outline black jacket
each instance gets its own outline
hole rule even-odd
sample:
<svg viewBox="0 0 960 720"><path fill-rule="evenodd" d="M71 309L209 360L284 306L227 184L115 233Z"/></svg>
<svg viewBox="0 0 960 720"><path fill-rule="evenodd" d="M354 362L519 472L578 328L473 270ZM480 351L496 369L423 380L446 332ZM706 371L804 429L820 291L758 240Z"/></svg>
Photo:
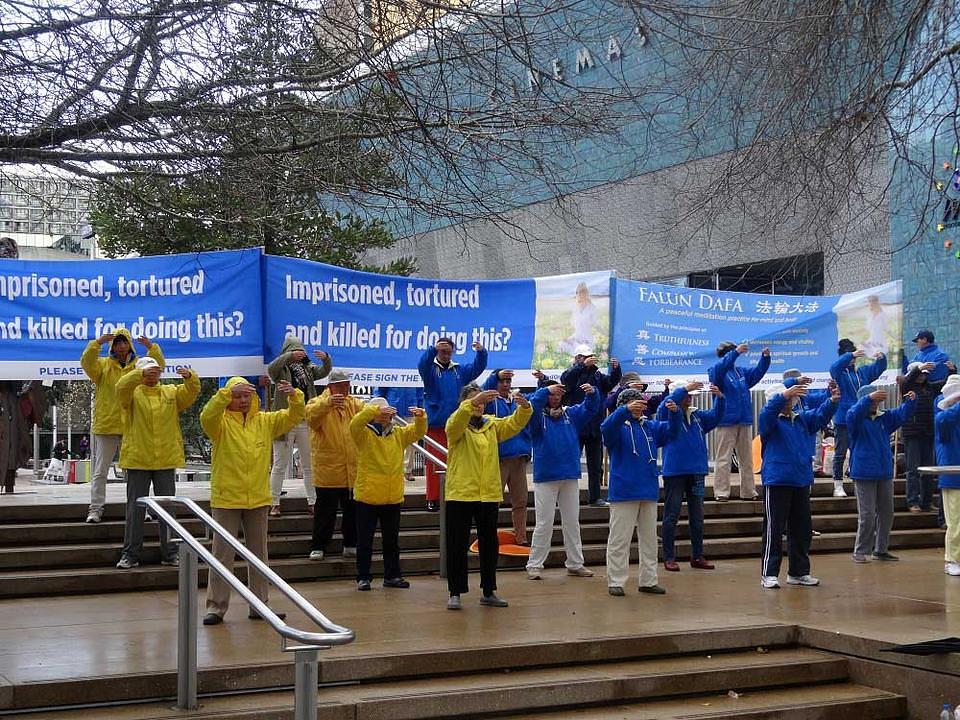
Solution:
<svg viewBox="0 0 960 720"><path fill-rule="evenodd" d="M578 363L565 370L561 376L561 382L565 388L563 404L569 406L582 403L586 394L579 388L583 384L590 384L596 387L603 397L619 384L623 372L619 366L615 368L607 375L600 371L598 367L591 368L583 364ZM604 416L603 403L600 409L579 434L581 438L588 437L600 437L600 426Z"/></svg>
<svg viewBox="0 0 960 720"><path fill-rule="evenodd" d="M917 399L916 412L902 425L902 432L905 437L913 437L925 435L934 436L934 401L941 391L947 379L938 382L920 381L921 374L918 368L898 379L902 395L911 391L916 393Z"/></svg>

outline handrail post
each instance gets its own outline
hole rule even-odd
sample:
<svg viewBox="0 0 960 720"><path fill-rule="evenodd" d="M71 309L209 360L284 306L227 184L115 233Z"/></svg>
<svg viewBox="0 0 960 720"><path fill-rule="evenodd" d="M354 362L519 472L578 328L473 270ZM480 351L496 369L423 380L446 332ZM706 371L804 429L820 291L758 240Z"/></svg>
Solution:
<svg viewBox="0 0 960 720"><path fill-rule="evenodd" d="M193 710L198 708L197 696L198 692L197 679L198 657L198 557L185 542L180 542L178 547L179 567L178 611L177 699L177 708L185 710Z"/></svg>
<svg viewBox="0 0 960 720"><path fill-rule="evenodd" d="M446 514L445 485L446 471L444 470L439 479L439 539L439 576L442 580L447 578L446 535Z"/></svg>
<svg viewBox="0 0 960 720"><path fill-rule="evenodd" d="M295 651L295 703L294 720L316 720L317 715L318 671L318 651L314 648L309 649L300 649Z"/></svg>

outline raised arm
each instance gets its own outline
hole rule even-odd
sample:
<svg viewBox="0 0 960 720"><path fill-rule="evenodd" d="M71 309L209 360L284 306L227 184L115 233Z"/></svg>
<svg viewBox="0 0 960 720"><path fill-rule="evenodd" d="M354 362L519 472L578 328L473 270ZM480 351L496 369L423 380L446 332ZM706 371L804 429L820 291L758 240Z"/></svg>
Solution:
<svg viewBox="0 0 960 720"><path fill-rule="evenodd" d="M371 404L365 404L361 410L351 418L349 426L349 431L356 447L359 450L365 447L367 438L371 435L366 430L366 425L370 423L376 416L379 410L379 406Z"/></svg>
<svg viewBox="0 0 960 720"><path fill-rule="evenodd" d="M467 399L460 403L456 410L449 416L445 427L448 443L448 447L463 437L472 415L473 403L471 399Z"/></svg>
<svg viewBox="0 0 960 720"><path fill-rule="evenodd" d="M474 343L475 355L473 361L461 367L461 377L465 385L474 380L486 369L488 358L487 350L477 343Z"/></svg>
<svg viewBox="0 0 960 720"><path fill-rule="evenodd" d="M200 414L200 423L205 433L211 440L216 441L219 439L223 415L230 403L232 398L232 387L224 386L215 393L205 405Z"/></svg>
<svg viewBox="0 0 960 720"><path fill-rule="evenodd" d="M300 389L296 389L288 395L288 407L281 410L265 413L268 418L270 423L272 436L275 437L287 433L303 419L305 414L304 395Z"/></svg>
<svg viewBox="0 0 960 720"><path fill-rule="evenodd" d="M424 386L425 393L431 395L436 395L436 379L433 370L434 362L437 352L435 347L429 347L421 356L418 362L418 371Z"/></svg>
<svg viewBox="0 0 960 720"><path fill-rule="evenodd" d="M601 401L602 395L598 390L593 392L585 394L584 400L579 404L567 408L567 412L568 416L579 432L600 412L602 403Z"/></svg>
<svg viewBox="0 0 960 720"><path fill-rule="evenodd" d="M745 380L748 387L752 387L759 383L768 371L771 363L771 356L768 349L764 347L760 359L755 366L746 371L745 376Z"/></svg>
<svg viewBox="0 0 960 720"><path fill-rule="evenodd" d="M120 377L116 384L116 391L119 404L123 407L127 407L131 404L136 387L143 383L143 370L134 369Z"/></svg>
<svg viewBox="0 0 960 720"><path fill-rule="evenodd" d="M100 382L102 372L100 361L101 339L97 338L88 342L81 356L80 362L82 368L91 381L95 384Z"/></svg>
<svg viewBox="0 0 960 720"><path fill-rule="evenodd" d="M604 419L601 425L601 435L604 443L609 449L613 449L619 446L620 442L620 428L624 422L626 422L631 415L625 404L617 408L614 412Z"/></svg>
<svg viewBox="0 0 960 720"><path fill-rule="evenodd" d="M531 419L533 410L531 404L519 404L511 415L505 418L495 420L495 426L498 442L502 442L516 435L521 432Z"/></svg>

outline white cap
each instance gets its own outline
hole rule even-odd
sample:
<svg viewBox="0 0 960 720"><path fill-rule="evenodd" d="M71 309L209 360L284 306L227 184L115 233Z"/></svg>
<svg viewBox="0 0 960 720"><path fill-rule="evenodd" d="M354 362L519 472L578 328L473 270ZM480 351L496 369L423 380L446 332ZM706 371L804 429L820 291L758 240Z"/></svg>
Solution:
<svg viewBox="0 0 960 720"><path fill-rule="evenodd" d="M589 356L594 354L593 350L591 346L586 344L580 344L575 348L574 353L575 356Z"/></svg>
<svg viewBox="0 0 960 720"><path fill-rule="evenodd" d="M766 389L765 394L765 399L768 403L775 395L781 395L786 392L786 387L782 384L778 384L773 386Z"/></svg>
<svg viewBox="0 0 960 720"><path fill-rule="evenodd" d="M159 363L153 358L149 356L145 356L138 359L135 364L135 368L139 370L144 370L146 369L159 367Z"/></svg>
<svg viewBox="0 0 960 720"><path fill-rule="evenodd" d="M388 402L386 398L378 396L371 398L367 403L374 406L383 408L388 406Z"/></svg>

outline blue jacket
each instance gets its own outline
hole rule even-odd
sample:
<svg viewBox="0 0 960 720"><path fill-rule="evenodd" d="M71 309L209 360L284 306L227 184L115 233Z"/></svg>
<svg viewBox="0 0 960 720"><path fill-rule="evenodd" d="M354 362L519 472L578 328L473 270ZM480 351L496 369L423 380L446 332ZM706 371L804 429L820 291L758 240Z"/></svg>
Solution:
<svg viewBox="0 0 960 720"><path fill-rule="evenodd" d="M529 422L521 432L505 441L499 443L498 450L500 459L526 456L530 457L532 452L531 447L532 440ZM517 403L511 399L505 399L499 396L485 406L484 413L499 418L509 417L517 409ZM545 391L539 391L525 396L533 406L533 418L536 418L546 404L549 393ZM497 379L492 372L482 386L484 390L496 389Z"/></svg>
<svg viewBox="0 0 960 720"><path fill-rule="evenodd" d="M424 392L423 388L415 387L378 387L374 394L377 396L385 398L390 406L397 409L399 417L408 416L408 407L418 407L422 408L424 405Z"/></svg>
<svg viewBox="0 0 960 720"><path fill-rule="evenodd" d="M712 410L706 411L694 409L689 420L681 409L677 414L681 415L680 430L675 440L663 448L663 477L685 475L706 475L709 471L706 434L717 427L725 409L725 400L723 396L715 398ZM688 394L685 388L679 387L670 394L669 399L678 405ZM658 409L656 417L658 421L668 421L670 412L664 402Z"/></svg>
<svg viewBox="0 0 960 720"><path fill-rule="evenodd" d="M837 382L841 395L838 408L834 417L834 426L845 426L848 411L857 401L857 393L860 387L873 383L887 369L887 360L886 355L872 363L862 366L858 369L854 369L853 363L854 359L853 353L848 352L840 355L830 368L830 375Z"/></svg>
<svg viewBox="0 0 960 720"><path fill-rule="evenodd" d="M708 371L709 381L720 388L725 398L725 411L719 425L724 426L753 423L753 411L750 393L750 388L759 383L769 369L771 361L770 356L761 355L760 360L753 368L746 369L735 365L739 355L736 349L731 349L714 365Z"/></svg>
<svg viewBox="0 0 960 720"><path fill-rule="evenodd" d="M561 374L560 382L564 385L566 391L563 400L564 405L575 405L584 401L584 393L579 387L583 384L591 384L605 395L620 383L622 370L620 366L611 370L608 376L595 367L591 368L583 364L576 363ZM598 411L581 431L581 437L598 437L600 433L600 426L603 416L598 407Z"/></svg>
<svg viewBox="0 0 960 720"><path fill-rule="evenodd" d="M819 390L808 390L808 394L800 399L800 407L802 411L819 408L822 404L830 399L830 391L827 389ZM815 432L810 435L811 451L811 457L815 456L818 450L817 445L817 433ZM791 377L784 380L784 386L788 389L797 383L799 379Z"/></svg>
<svg viewBox="0 0 960 720"><path fill-rule="evenodd" d="M934 407L935 420L934 418L936 461L938 465L960 465L960 403L956 403L945 410L939 409L939 396ZM949 489L960 489L960 474L939 475L939 487Z"/></svg>
<svg viewBox="0 0 960 720"><path fill-rule="evenodd" d="M829 400L817 407L788 417L781 414L786 400L782 394L776 394L766 404L759 414L759 425L762 447L762 485L805 487L811 485L814 479L810 453L809 436L827 425L839 405Z"/></svg>
<svg viewBox="0 0 960 720"><path fill-rule="evenodd" d="M581 473L579 432L597 413L601 404L601 396L598 391L586 396L584 401L580 404L563 408L563 414L558 418L552 418L545 414L542 406L539 412L535 413L527 427L531 430L533 450L533 478L535 483L565 480L579 480ZM534 394L534 398L547 390L541 389Z"/></svg>
<svg viewBox="0 0 960 720"><path fill-rule="evenodd" d="M930 362L935 364L934 368L928 375L927 382L937 382L945 380L950 373L945 364L949 359L948 355L935 344L931 344L919 351L914 355L913 362L919 362L923 363Z"/></svg>
<svg viewBox="0 0 960 720"><path fill-rule="evenodd" d="M869 397L863 397L848 411L846 421L849 433L851 453L850 460L850 474L853 479L869 481L890 480L894 477L893 456L890 444L890 437L916 410L916 400L905 400L898 408L885 411L875 416L870 415L871 401Z"/></svg>
<svg viewBox="0 0 960 720"><path fill-rule="evenodd" d="M448 418L459 406L459 394L463 387L478 377L486 367L488 352L484 349L476 352L473 363L460 365L453 361L445 369L435 361L436 349L432 347L423 353L418 364L418 370L424 385L425 404L430 428L444 429Z"/></svg>
<svg viewBox="0 0 960 720"><path fill-rule="evenodd" d="M667 445L679 435L681 421L679 411L669 413L669 422L644 419L638 422L624 404L605 419L601 426L602 437L610 455L610 469L608 498L609 502L640 501L657 501L659 497L658 448Z"/></svg>

